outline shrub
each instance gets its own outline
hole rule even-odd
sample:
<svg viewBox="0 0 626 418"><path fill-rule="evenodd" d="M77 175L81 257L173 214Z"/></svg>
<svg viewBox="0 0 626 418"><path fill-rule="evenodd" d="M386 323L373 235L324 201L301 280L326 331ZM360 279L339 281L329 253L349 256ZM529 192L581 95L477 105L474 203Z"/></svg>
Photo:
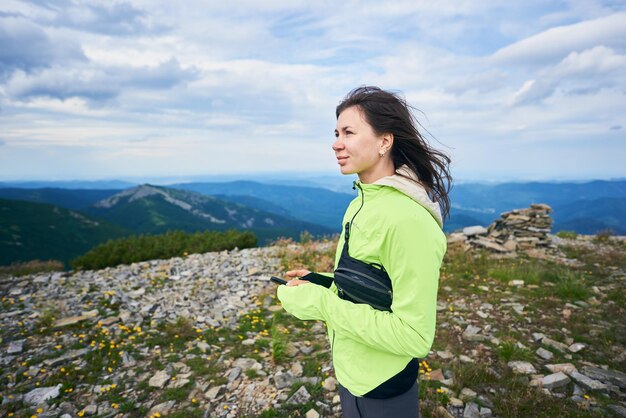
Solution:
<svg viewBox="0 0 626 418"><path fill-rule="evenodd" d="M556 235L557 237L567 239L576 239L578 235L575 231L561 230Z"/></svg>
<svg viewBox="0 0 626 418"><path fill-rule="evenodd" d="M596 234L595 239L598 242L605 242L609 241L612 236L614 236L614 233L612 229L609 228L598 231Z"/></svg>

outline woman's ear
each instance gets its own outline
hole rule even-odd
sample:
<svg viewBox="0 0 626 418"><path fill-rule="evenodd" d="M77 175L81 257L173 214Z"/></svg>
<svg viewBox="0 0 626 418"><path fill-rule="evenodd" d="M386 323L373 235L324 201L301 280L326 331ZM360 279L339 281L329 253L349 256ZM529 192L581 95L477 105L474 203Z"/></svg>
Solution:
<svg viewBox="0 0 626 418"><path fill-rule="evenodd" d="M382 135L382 147L385 149L390 149L393 145L394 137L392 133L386 133Z"/></svg>

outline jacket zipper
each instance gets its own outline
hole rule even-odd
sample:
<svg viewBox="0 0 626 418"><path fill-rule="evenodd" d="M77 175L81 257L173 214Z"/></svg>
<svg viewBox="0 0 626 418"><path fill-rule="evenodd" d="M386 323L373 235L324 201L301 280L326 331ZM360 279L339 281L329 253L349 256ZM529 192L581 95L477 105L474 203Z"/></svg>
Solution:
<svg viewBox="0 0 626 418"><path fill-rule="evenodd" d="M384 290L368 284L358 281L354 279L350 276L342 273L338 273L335 270L335 274L339 274L341 276L354 283L358 283L358 285L362 286L379 293L385 294L392 295L392 290L385 287ZM361 275L369 279L373 282L381 283L374 278L370 276L354 270L342 267L337 270L342 270L350 272L356 274Z"/></svg>
<svg viewBox="0 0 626 418"><path fill-rule="evenodd" d="M365 304L366 304L375 308L382 311L391 311L391 309L389 308L384 307L380 305L374 304L370 302L368 302L360 298L359 298L344 290L343 289L343 293L344 293L350 298L360 303Z"/></svg>

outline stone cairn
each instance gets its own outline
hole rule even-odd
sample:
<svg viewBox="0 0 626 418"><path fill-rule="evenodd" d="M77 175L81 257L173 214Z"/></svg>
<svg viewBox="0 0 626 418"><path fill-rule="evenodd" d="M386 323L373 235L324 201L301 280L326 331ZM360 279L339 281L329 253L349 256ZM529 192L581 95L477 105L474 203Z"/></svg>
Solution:
<svg viewBox="0 0 626 418"><path fill-rule="evenodd" d="M460 232L452 233L449 238L449 244L461 243L466 249L474 248L479 249L486 249L493 252L503 254L513 254L518 251L535 253L540 252L550 252L557 249L549 235L553 221L549 215L552 210L550 206L543 204L532 204L529 208L517 209L502 213L500 218L486 228L482 226L474 226L466 227Z"/></svg>

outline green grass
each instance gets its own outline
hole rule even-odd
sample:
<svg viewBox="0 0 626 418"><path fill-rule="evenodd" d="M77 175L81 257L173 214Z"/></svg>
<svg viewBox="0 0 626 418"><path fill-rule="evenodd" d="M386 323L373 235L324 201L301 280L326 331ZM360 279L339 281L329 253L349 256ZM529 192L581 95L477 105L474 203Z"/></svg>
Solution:
<svg viewBox="0 0 626 418"><path fill-rule="evenodd" d="M535 358L533 352L526 348L522 348L517 346L515 341L506 340L502 342L500 346L496 349L498 357L505 362L514 361L533 361Z"/></svg>
<svg viewBox="0 0 626 418"><path fill-rule="evenodd" d="M458 391L465 387L474 388L494 384L498 381L498 377L491 372L486 364L476 362L478 363L469 363L463 364L453 367L454 374L454 378L452 387Z"/></svg>
<svg viewBox="0 0 626 418"><path fill-rule="evenodd" d="M171 401L169 400L179 401L179 402L187 399L193 387L192 382L190 382L179 388L171 388L167 389L162 393L161 398L164 401Z"/></svg>

